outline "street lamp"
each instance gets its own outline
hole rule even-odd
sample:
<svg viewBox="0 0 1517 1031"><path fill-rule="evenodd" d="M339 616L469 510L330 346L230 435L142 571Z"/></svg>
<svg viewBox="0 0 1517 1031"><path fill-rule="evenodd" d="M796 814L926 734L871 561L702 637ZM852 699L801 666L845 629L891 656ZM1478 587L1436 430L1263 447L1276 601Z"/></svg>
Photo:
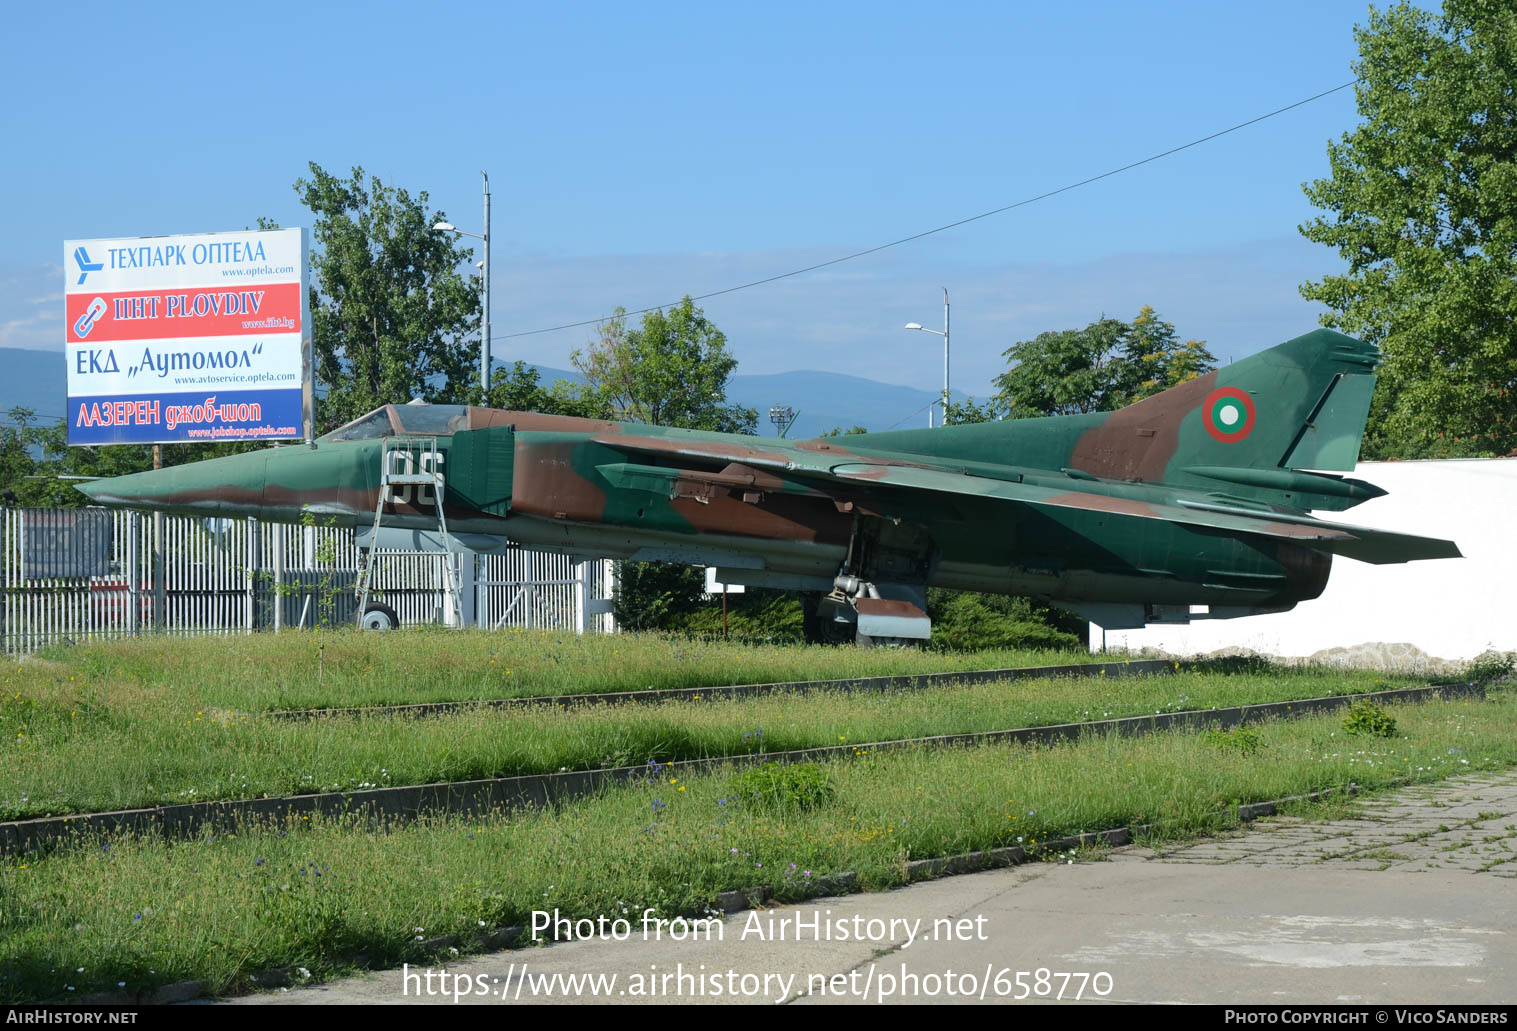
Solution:
<svg viewBox="0 0 1517 1031"><path fill-rule="evenodd" d="M943 389L941 401L944 413L944 425L946 425L950 402L950 339L949 335L950 325L950 312L948 294L945 286L944 291L944 329L940 331L926 328L915 322L907 323L904 329L920 331L942 336L944 342ZM929 408L929 428L933 428L933 407L939 402L934 402Z"/></svg>
<svg viewBox="0 0 1517 1031"><path fill-rule="evenodd" d="M460 229L448 222L438 222L432 227L434 231L455 233L481 239L484 245L484 259L475 265L483 270L483 320L481 348L481 382L483 390L487 396L490 385L491 341L490 310L490 194L488 174L482 171L484 228L483 235L471 233Z"/></svg>

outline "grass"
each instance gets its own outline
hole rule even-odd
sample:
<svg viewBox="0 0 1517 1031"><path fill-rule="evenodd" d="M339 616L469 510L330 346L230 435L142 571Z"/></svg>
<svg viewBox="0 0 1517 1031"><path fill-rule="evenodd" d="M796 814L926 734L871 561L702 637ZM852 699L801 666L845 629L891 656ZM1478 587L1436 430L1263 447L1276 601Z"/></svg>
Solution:
<svg viewBox="0 0 1517 1031"><path fill-rule="evenodd" d="M197 707L226 707L243 711L377 705L698 687L1093 662L1107 658L1084 651L1004 650L950 654L914 650L746 644L645 634L579 635L562 632L419 629L383 634L333 630L213 637L154 637L53 648L42 655L54 676L74 677L81 689L160 689L196 700Z"/></svg>
<svg viewBox="0 0 1517 1031"><path fill-rule="evenodd" d="M237 799L620 766L1092 720L1387 689L1415 682L1362 672L1281 670L1255 674L1179 673L1162 677L1020 681L878 693L819 692L628 706L529 707L517 710L468 709L424 719L379 715L347 715L300 721L275 720L209 705L204 696L110 675L101 683L83 672L53 671L42 679L23 666L24 687L0 677L0 820L197 801ZM1227 736L1228 744L1243 740L1246 733Z"/></svg>
<svg viewBox="0 0 1517 1031"><path fill-rule="evenodd" d="M736 772L653 777L564 806L476 820L440 817L382 831L348 819L315 819L281 832L255 829L184 842L100 839L48 855L0 859L0 1001L75 997L123 982L132 991L183 979L203 980L218 992L244 991L252 974L273 967L300 966L319 979L351 970L362 955L370 965L447 961L449 954L424 940L452 934L463 951L478 947L482 929L529 923L532 911L557 909L575 916L701 913L721 891L767 882L782 900L803 899L818 876L852 870L867 890L901 884L906 861L1015 844L1031 847L1069 833L1151 822L1157 841L1229 828L1235 804L1357 784L1370 789L1517 764L1517 695L1503 691L1490 700L1391 707L1401 732L1397 739L1346 738L1335 715L1261 724L1256 750L1219 749L1202 734L1178 733L1136 739L1103 737L1049 747L999 746L878 753L822 765L830 791L803 809L750 804L739 792Z"/></svg>

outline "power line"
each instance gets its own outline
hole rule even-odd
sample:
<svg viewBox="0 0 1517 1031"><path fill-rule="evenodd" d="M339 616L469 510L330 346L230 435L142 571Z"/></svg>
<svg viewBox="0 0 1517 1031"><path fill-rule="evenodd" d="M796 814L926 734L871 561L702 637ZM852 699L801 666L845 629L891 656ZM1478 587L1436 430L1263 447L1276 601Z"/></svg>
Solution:
<svg viewBox="0 0 1517 1031"><path fill-rule="evenodd" d="M32 411L31 416L32 420L41 421L47 420L54 421L63 421L66 417L62 415L54 415L44 414ZM13 408L8 410L4 409L0 409L0 417L3 417L5 421L9 422L15 418L14 413L17 409Z"/></svg>
<svg viewBox="0 0 1517 1031"><path fill-rule="evenodd" d="M872 254L1035 203L1108 178L1189 149L1264 121L1346 89L1360 80L1354 79L1300 100L1210 134L1107 171L988 211L823 262L734 286L694 296L692 300L702 300L744 290L801 275ZM527 331L498 335L498 339L510 339L599 324L608 320L612 316L607 316ZM677 301L625 312L629 315L643 314L681 303Z"/></svg>
<svg viewBox="0 0 1517 1031"><path fill-rule="evenodd" d="M939 404L941 399L935 398L911 413L887 427L883 432L889 432L909 420L914 418L934 405Z"/></svg>

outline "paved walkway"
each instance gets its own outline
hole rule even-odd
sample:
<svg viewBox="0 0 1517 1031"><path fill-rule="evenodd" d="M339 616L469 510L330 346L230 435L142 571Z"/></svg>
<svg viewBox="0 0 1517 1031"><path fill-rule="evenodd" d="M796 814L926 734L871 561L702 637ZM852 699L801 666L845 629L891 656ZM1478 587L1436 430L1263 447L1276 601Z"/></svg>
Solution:
<svg viewBox="0 0 1517 1031"><path fill-rule="evenodd" d="M1489 874L1517 879L1517 772L1503 776L1442 782L1403 790L1360 807L1354 819L1320 822L1288 818L1271 818L1229 837L1210 839L1165 853L1162 862L1288 866L1329 864L1335 869L1454 870ZM1511 893L1512 904L1517 907L1517 888L1502 886ZM1146 855L1136 850L1127 850L1131 855Z"/></svg>
<svg viewBox="0 0 1517 1031"><path fill-rule="evenodd" d="M1106 862L1041 864L944 879L890 892L852 896L729 916L710 942L588 940L470 958L446 968L451 980L392 971L332 984L234 1000L238 1003L453 1003L454 987L467 984L460 1003L545 1002L786 1002L805 1005L889 1001L1009 1001L1018 993L1046 1003L1062 987L1067 1000L1081 985L1085 1001L1239 1003L1512 1003L1517 998L1517 780L1517 770L1406 790L1356 804L1354 818L1319 822L1288 818L1265 819L1233 835L1156 852L1135 847L1113 851ZM598 995L582 984L569 991L553 975L602 977ZM835 932L844 927L861 933L841 942Z"/></svg>

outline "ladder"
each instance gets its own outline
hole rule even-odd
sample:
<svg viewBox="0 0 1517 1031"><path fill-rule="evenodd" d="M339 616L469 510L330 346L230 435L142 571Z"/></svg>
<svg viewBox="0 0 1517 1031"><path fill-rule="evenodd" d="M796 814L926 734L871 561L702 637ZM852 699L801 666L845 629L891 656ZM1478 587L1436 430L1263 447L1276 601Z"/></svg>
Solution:
<svg viewBox="0 0 1517 1031"><path fill-rule="evenodd" d="M444 510L445 482L440 463L436 436L398 435L384 439L381 456L381 476L366 562L358 577L358 602L355 624L362 627L378 551L379 531L385 507L398 499L392 496L392 488L400 488L398 502L413 503L418 507L426 505L424 491L430 488L436 513L439 537L443 550L445 585L451 605L450 625L460 625L462 617L460 577L455 561L455 550L448 532Z"/></svg>

